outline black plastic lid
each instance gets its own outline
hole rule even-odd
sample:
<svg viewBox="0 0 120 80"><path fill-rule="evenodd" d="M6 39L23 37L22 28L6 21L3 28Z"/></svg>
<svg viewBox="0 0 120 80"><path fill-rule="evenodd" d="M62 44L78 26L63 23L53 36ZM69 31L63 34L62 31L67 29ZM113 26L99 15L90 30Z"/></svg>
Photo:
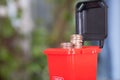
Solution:
<svg viewBox="0 0 120 80"><path fill-rule="evenodd" d="M76 5L76 34L81 34L83 37L83 41L98 41L101 43L99 44L101 48L103 48L104 40L107 36L107 5L103 2L105 1L99 0L80 0Z"/></svg>

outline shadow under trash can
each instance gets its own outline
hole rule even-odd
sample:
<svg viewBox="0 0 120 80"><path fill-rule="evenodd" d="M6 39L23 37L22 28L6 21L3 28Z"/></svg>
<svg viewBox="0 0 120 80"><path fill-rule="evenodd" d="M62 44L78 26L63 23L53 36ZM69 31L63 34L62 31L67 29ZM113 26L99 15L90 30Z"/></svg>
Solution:
<svg viewBox="0 0 120 80"><path fill-rule="evenodd" d="M50 48L45 50L44 52L47 56L48 61L48 65L50 77L50 80L96 80L97 68L97 61L98 53L102 50L98 47L100 46L83 46L83 47L78 49L72 48L68 49L58 48Z"/></svg>

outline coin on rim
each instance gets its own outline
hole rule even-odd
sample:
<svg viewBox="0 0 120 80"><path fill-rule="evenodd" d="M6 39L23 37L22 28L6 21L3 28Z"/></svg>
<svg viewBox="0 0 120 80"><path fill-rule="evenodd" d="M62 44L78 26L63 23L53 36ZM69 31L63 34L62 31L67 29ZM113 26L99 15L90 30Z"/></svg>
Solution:
<svg viewBox="0 0 120 80"><path fill-rule="evenodd" d="M69 48L73 48L73 44L69 42L64 42L60 44L61 48L66 48L64 49Z"/></svg>
<svg viewBox="0 0 120 80"><path fill-rule="evenodd" d="M74 46L74 48L81 48L83 45L83 40L81 39L83 39L82 35L78 34L75 34L71 36L71 40L70 41Z"/></svg>

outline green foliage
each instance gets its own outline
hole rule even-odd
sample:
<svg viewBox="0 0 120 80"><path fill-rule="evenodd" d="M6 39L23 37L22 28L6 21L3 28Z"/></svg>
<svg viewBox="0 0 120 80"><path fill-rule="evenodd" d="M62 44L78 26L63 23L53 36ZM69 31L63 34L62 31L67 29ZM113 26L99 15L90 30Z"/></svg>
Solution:
<svg viewBox="0 0 120 80"><path fill-rule="evenodd" d="M52 0L57 4L64 4L65 0Z"/></svg>
<svg viewBox="0 0 120 80"><path fill-rule="evenodd" d="M17 65L18 65L15 59L14 60L14 56L12 54L12 50L8 49L13 47L10 45L11 41L9 40L12 40L13 36L14 38L15 31L12 27L10 23L10 20L7 18L0 18L0 33L1 31L0 36L0 69L1 73L0 71L0 77L1 75L3 79L8 80L10 76L12 71L15 69L16 69Z"/></svg>
<svg viewBox="0 0 120 80"><path fill-rule="evenodd" d="M0 32L1 32L0 36L5 38L9 38L13 36L15 31L12 27L9 19L7 18L0 18Z"/></svg>
<svg viewBox="0 0 120 80"><path fill-rule="evenodd" d="M35 29L32 34L32 42L31 46L32 44L31 50L32 48L32 52L34 56L40 56L38 55L42 54L44 53L42 51L47 47L46 43L47 37L47 31L43 28L41 27L40 29L39 27Z"/></svg>
<svg viewBox="0 0 120 80"><path fill-rule="evenodd" d="M66 9L65 13L64 18L65 16L65 20L68 21L72 20L73 16L72 18L71 12L70 14Z"/></svg>
<svg viewBox="0 0 120 80"><path fill-rule="evenodd" d="M11 59L11 57L8 50L6 49L8 48L2 47L0 49L0 56L1 56L0 60L3 61L7 61Z"/></svg>
<svg viewBox="0 0 120 80"><path fill-rule="evenodd" d="M91 45L91 42L89 41L85 41L84 44L85 46L90 45Z"/></svg>
<svg viewBox="0 0 120 80"><path fill-rule="evenodd" d="M17 57L16 54L17 53L21 50L16 46L14 49L13 44L15 37L19 37L19 36L16 32L12 26L10 21L8 17L0 17L0 79L5 80L10 80L11 78L12 73L16 70L18 70L16 69L20 66L19 63L20 65L19 61L14 57ZM0 5L2 5L6 6L6 0L0 0Z"/></svg>
<svg viewBox="0 0 120 80"><path fill-rule="evenodd" d="M32 33L31 34L31 43L30 48L31 46L30 52L31 53L26 55L30 55L30 58L28 62L23 58L25 56L20 54L24 53L23 52L19 46L20 45L15 45L13 48L14 39L16 38L22 40L20 39L28 38L25 36L23 37L16 32L12 26L10 22L9 18L0 18L0 79L2 75L2 80L11 80L11 76L13 73L18 74L23 71L27 73L28 74L24 76L30 77L29 78L29 80L49 80L48 76L47 59L45 55L43 54L43 50L45 50L47 48L52 46L53 44L55 45L57 44L53 42L56 41L59 39L61 39L61 36L64 36L64 41L69 40L71 34L73 34L75 30L74 25L73 17L70 16L72 16L70 12L67 9L65 5L65 8L63 6L65 2L67 1L64 0L49 0L52 1L57 5L59 5L60 6L56 6L61 9L61 10L58 15L64 18L64 19L59 18L61 19L58 22L57 22L52 24L54 26L54 24L59 23L58 26L60 24L64 24L65 25L61 25L66 27L64 33L64 35L60 35L59 38L57 35L59 30L54 30L57 32L54 32L55 34L51 36L51 32L53 30L49 30L49 25L45 27L46 26L41 26L42 20L38 18L37 19L35 22L35 27ZM19 9L17 17L20 18L22 13L23 12ZM6 0L0 0L0 4L5 4L4 1ZM19 80L24 80L20 77L16 78ZM62 16L60 12L64 12L63 13ZM60 21L62 21L65 20L65 22L59 22ZM51 40L50 36L51 37L53 38ZM57 25L55 25L56 28L57 26ZM65 4L66 6L67 4L67 3ZM60 29L63 30L65 29ZM63 7L64 9L62 9ZM62 32L61 30L60 32ZM65 11L62 11L63 10ZM52 42L54 43L51 43Z"/></svg>
<svg viewBox="0 0 120 80"><path fill-rule="evenodd" d="M17 18L21 18L22 14L22 10L20 9L18 9Z"/></svg>
<svg viewBox="0 0 120 80"><path fill-rule="evenodd" d="M6 0L0 0L0 5L6 5Z"/></svg>
<svg viewBox="0 0 120 80"><path fill-rule="evenodd" d="M21 36L17 34L13 27L11 25L9 18L0 18L0 33L1 31L0 36L0 78L2 75L2 80L11 80L11 75L14 73L18 72L17 74L19 73L19 69L20 71L22 70L26 72L27 72L28 76L30 79L31 80L42 80L46 78L48 79L48 73L46 69L47 63L46 58L47 57L43 54L43 50L47 48L48 46L46 42L47 40L47 34L48 34L46 29L41 27L37 27L33 32L32 34L31 51L30 51L32 56L31 61L30 59L29 63L24 63L22 60L21 53L19 52L22 52L16 44L16 48L13 48L12 44L13 44L15 38L19 37L19 39L23 39L26 37L21 37ZM21 59L17 59L17 57L21 58ZM44 71L46 70L46 74ZM19 80L19 77L18 78Z"/></svg>
<svg viewBox="0 0 120 80"><path fill-rule="evenodd" d="M41 78L45 78L42 76L48 77L47 73L46 76L41 74L45 73L44 72L45 68L47 64L46 61L47 63L46 58L47 57L43 54L43 50L44 50L48 47L46 43L47 39L47 34L48 34L46 29L43 27L38 27L33 31L32 36L32 45L31 43L32 47L31 45L32 57L33 61L31 65L31 67L27 68L30 70L27 70L32 72L30 72L31 74L34 78L31 79L35 80L39 80L37 79L44 80ZM35 77L33 73L37 74L36 75Z"/></svg>

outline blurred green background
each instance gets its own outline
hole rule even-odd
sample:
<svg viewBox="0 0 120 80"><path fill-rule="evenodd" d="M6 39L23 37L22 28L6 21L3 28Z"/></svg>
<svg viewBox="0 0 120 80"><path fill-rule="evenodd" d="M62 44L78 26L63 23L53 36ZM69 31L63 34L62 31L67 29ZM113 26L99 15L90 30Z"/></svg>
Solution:
<svg viewBox="0 0 120 80"><path fill-rule="evenodd" d="M47 66L47 62L46 57L43 53L43 50L49 47L58 47L60 42L66 41L70 41L69 40L70 35L74 33L75 29L74 14L74 0L25 0L0 0L0 80L49 80Z"/></svg>

